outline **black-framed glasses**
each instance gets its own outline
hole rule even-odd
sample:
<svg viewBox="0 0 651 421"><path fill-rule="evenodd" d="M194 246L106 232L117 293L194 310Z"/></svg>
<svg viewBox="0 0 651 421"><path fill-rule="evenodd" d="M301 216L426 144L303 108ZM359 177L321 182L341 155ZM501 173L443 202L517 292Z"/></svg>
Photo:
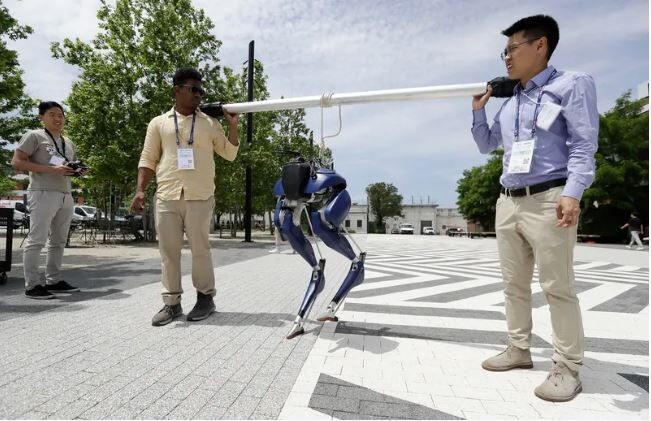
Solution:
<svg viewBox="0 0 651 421"><path fill-rule="evenodd" d="M201 96L205 95L205 90L202 88L197 86L189 85L179 85L177 86L185 87L191 90L193 94L199 93Z"/></svg>
<svg viewBox="0 0 651 421"><path fill-rule="evenodd" d="M505 61L507 56L511 56L514 50L516 50L520 45L534 41L539 39L542 37L538 37L526 40L516 43L510 45L506 48L503 51L500 55L501 60Z"/></svg>

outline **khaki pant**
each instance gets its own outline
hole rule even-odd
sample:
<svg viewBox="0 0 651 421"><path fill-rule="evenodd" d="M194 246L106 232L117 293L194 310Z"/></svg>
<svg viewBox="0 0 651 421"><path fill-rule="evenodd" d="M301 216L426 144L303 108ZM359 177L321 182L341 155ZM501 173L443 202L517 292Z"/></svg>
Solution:
<svg viewBox="0 0 651 421"><path fill-rule="evenodd" d="M213 296L215 295L215 282L209 238L209 232L214 206L214 198L203 200L185 200L182 195L181 200L166 201L158 199L156 203L156 227L159 239L159 247L162 263L162 293L164 304L175 305L181 301L182 288L181 279L181 251L183 244L185 231L191 250L192 260L192 279L194 287L201 293Z"/></svg>
<svg viewBox="0 0 651 421"><path fill-rule="evenodd" d="M561 228L555 226L557 220L555 207L563 188L557 187L534 195L514 198L502 194L497 202L496 215L496 233L502 273L504 282L505 306L510 344L527 350L531 345L532 327L531 286L534 264L538 267L540 283L550 309L553 333L554 361L562 361L572 369L577 370L582 362L584 350L584 335L580 308L574 287L573 254L577 233L577 227Z"/></svg>
<svg viewBox="0 0 651 421"><path fill-rule="evenodd" d="M61 280L61 268L63 255L73 214L74 203L71 194L54 191L28 191L28 203L30 214L30 229L25 242L23 257L23 265L26 290L42 283L39 273L39 264L40 254L47 241L47 250L45 280L48 285L54 284Z"/></svg>

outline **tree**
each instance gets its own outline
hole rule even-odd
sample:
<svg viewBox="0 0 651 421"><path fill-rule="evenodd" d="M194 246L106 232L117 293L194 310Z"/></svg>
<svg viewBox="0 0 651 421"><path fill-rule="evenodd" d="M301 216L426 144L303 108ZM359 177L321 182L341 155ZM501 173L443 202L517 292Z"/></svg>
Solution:
<svg viewBox="0 0 651 421"><path fill-rule="evenodd" d="M600 117L599 146L596 156L596 171L594 184L584 193L583 200L584 208L580 228L584 233L597 234L614 241L621 241L627 233L619 229L627 220L630 213L635 210L646 226L648 223L649 185L649 145L649 112L641 112L643 102L631 100L631 92L626 92L616 100L615 106Z"/></svg>
<svg viewBox="0 0 651 421"><path fill-rule="evenodd" d="M20 25L9 13L0 0L0 165L3 169L0 173L0 195L4 195L15 188L16 183L10 177L11 172L9 163L12 152L4 147L9 143L16 143L27 129L38 127L38 121L33 112L34 101L26 95L22 78L23 72L19 64L17 51L7 48L7 40L15 41L21 39L26 39L28 35L32 33L32 27Z"/></svg>
<svg viewBox="0 0 651 421"><path fill-rule="evenodd" d="M203 84L207 92L206 101L214 101L232 97L222 80L218 54L221 43L210 33L214 26L202 10L196 10L190 0L118 0L112 7L107 0L102 1L97 15L100 31L90 43L68 39L51 45L53 56L79 68L81 72L66 102L71 107L66 130L77 145L78 155L88 163L92 170L82 182L97 202L107 196L106 185L124 193L120 196L129 196L134 189L139 157L147 126L152 118L171 108L173 102L171 78L177 68L187 66L196 67L204 77Z"/></svg>
<svg viewBox="0 0 651 421"><path fill-rule="evenodd" d="M457 188L458 198L457 203L460 212L466 220L479 222L486 231L494 231L495 213L495 203L500 193L500 184L499 180L502 173L502 167L503 149L498 149L492 153L487 163L481 166L471 168L463 172L463 176L457 183Z"/></svg>
<svg viewBox="0 0 651 421"><path fill-rule="evenodd" d="M614 108L600 116L599 147L595 157L596 161L595 180L590 188L585 191L582 200L582 213L579 224L579 232L586 234L598 234L603 241L621 241L626 233L618 228L625 222L632 211L636 211L644 223L648 224L649 187L648 178L649 165L648 161L649 117L648 112L640 112L644 102L631 100L631 93L627 92L617 99ZM460 211L466 219L480 222L488 231L493 230L495 217L495 201L499 194L500 187L499 180L502 170L502 150L497 150L485 165L464 171L463 178L459 180L457 190L459 197L457 202Z"/></svg>
<svg viewBox="0 0 651 421"><path fill-rule="evenodd" d="M384 232L383 224L384 218L395 216L402 216L402 201L403 197L398 193L398 189L391 183L380 182L371 184L365 189L368 196L368 203L372 212L376 218L376 227L379 232Z"/></svg>

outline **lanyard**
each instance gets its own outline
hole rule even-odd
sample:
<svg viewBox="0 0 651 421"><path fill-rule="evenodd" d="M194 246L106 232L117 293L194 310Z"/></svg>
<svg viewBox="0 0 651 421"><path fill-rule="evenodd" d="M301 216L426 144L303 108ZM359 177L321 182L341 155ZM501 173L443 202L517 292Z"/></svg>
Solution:
<svg viewBox="0 0 651 421"><path fill-rule="evenodd" d="M537 118L538 118L538 111L544 90L544 88L554 76L558 72L554 69L545 83L540 87L540 91L538 97L534 111L533 123L531 133L532 139L535 135ZM518 90L517 101L516 117L515 122L515 131L514 135L516 143L519 139L520 107L520 101L522 89Z"/></svg>
<svg viewBox="0 0 651 421"><path fill-rule="evenodd" d="M44 128L45 131L49 136L52 140L56 149L56 150L63 158L67 160L67 158L65 154L65 139L61 135L62 151L60 151L57 143L51 132L46 128Z"/></svg>
<svg viewBox="0 0 651 421"><path fill-rule="evenodd" d="M196 110L193 114L191 130L190 135L188 142L188 146L192 146L193 142L193 138L195 125L196 115ZM174 110L174 119L176 134L176 142L177 146L180 146L179 130L177 117L175 109Z"/></svg>

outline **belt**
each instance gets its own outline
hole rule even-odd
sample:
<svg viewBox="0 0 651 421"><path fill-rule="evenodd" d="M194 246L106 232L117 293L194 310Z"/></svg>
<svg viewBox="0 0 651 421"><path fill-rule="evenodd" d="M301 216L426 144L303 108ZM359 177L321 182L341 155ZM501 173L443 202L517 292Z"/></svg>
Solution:
<svg viewBox="0 0 651 421"><path fill-rule="evenodd" d="M501 187L501 193L513 197L521 197L536 194L550 189L555 187L564 186L566 183L566 179L564 178L562 179L557 179L521 188L517 188L513 189Z"/></svg>

